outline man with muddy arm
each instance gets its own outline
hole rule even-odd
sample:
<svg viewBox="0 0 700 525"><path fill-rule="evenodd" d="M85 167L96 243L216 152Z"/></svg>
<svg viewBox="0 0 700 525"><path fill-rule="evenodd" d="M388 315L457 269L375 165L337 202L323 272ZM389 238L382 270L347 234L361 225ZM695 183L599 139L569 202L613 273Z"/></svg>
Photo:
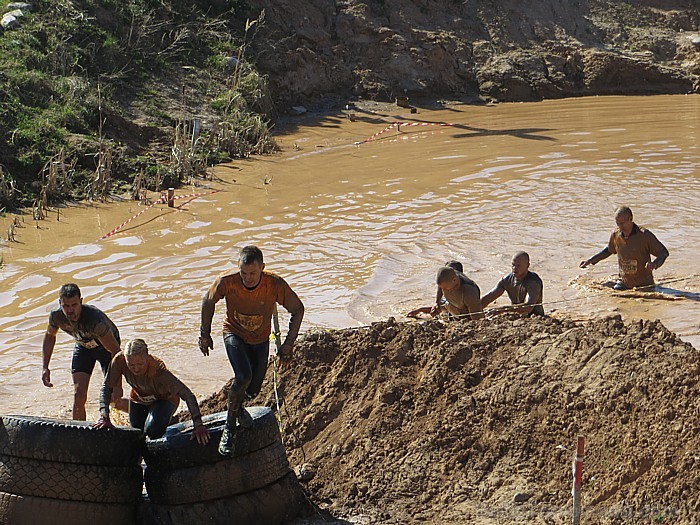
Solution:
<svg viewBox="0 0 700 525"><path fill-rule="evenodd" d="M234 437L236 422L244 428L252 426L252 419L243 406L244 398L252 399L259 393L267 369L272 318L276 304L280 304L291 313L287 336L278 353L283 367L292 354L294 343L298 335L304 313L304 307L300 299L283 278L264 270L265 266L261 250L255 246L246 246L241 250L238 260L239 272L221 274L205 294L202 301L199 347L204 356L208 356L213 346L211 327L216 303L222 299L226 300L226 311L223 324L223 336L226 353L234 373L234 379L228 395L228 415L219 446L219 453L224 456L232 456L234 452Z"/></svg>
<svg viewBox="0 0 700 525"><path fill-rule="evenodd" d="M654 285L653 270L661 267L669 255L668 251L652 232L635 224L633 220L633 215L630 207L619 207L614 214L617 228L611 235L607 246L597 254L579 263L581 268L596 264L614 254L618 255L619 277L613 288L617 290L625 290L638 287L648 287ZM656 258L651 260L652 254Z"/></svg>
<svg viewBox="0 0 700 525"><path fill-rule="evenodd" d="M463 273L448 266L439 269L437 275L436 282L447 302L445 305L436 303L431 312L434 316L444 310L457 317L464 317L468 316L471 319L479 319L484 317L483 311L480 298L480 290L477 284L469 278Z"/></svg>
<svg viewBox="0 0 700 525"><path fill-rule="evenodd" d="M435 304L431 306L420 307L410 311L406 315L407 317L416 318L423 314L437 315L441 307L445 306L446 300L444 299L442 290L438 285L436 292ZM463 266L461 262L453 260L446 262L445 267L449 267L459 272L463 272Z"/></svg>
<svg viewBox="0 0 700 525"><path fill-rule="evenodd" d="M49 365L56 342L56 335L60 329L72 336L75 341L71 369L74 391L72 418L76 420L86 420L85 406L90 379L96 362L99 362L105 376L112 358L120 351L120 336L117 328L105 313L94 306L83 304L79 287L73 283L68 283L61 286L59 293L59 307L51 312L42 345L43 364L42 369L42 383L48 387L53 387ZM128 402L122 398L121 383L114 388L112 400L117 408L124 411L128 411Z"/></svg>
<svg viewBox="0 0 700 525"><path fill-rule="evenodd" d="M541 279L536 273L529 271L530 259L528 253L519 250L513 257L511 261L511 272L503 277L494 288L481 298L482 307L485 308L505 293L507 293L512 305L492 308L486 312L489 316L507 313L516 313L524 316L545 315L542 303L543 291L543 284Z"/></svg>

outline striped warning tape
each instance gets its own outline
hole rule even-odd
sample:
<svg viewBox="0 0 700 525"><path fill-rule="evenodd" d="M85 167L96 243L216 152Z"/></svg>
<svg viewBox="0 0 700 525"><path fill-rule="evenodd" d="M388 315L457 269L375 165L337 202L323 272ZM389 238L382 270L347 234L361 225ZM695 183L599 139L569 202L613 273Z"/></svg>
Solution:
<svg viewBox="0 0 700 525"><path fill-rule="evenodd" d="M115 228L98 239L100 241L108 238L114 235L124 227L150 209L158 204L163 204L167 202L167 194L163 194L151 204L128 219ZM206 195L210 195L221 191L223 190L215 190L215 191L200 193L194 193L183 195L174 196L173 200L177 200L190 198L194 198Z"/></svg>
<svg viewBox="0 0 700 525"><path fill-rule="evenodd" d="M449 123L431 122L399 122L394 123L364 140L355 142L355 145L359 145L365 143L370 142L374 140L381 135L395 128L399 131L402 126L406 127L419 126L450 126L454 125Z"/></svg>
<svg viewBox="0 0 700 525"><path fill-rule="evenodd" d="M115 234L125 226L144 213L157 204L163 203L163 197L161 197L145 208L125 221L115 228L98 239L99 240L103 240L109 238Z"/></svg>
<svg viewBox="0 0 700 525"><path fill-rule="evenodd" d="M355 142L355 145L359 145L373 140L381 135L386 132L400 125L400 123L395 123L393 124L392 124L386 128L378 132L364 140Z"/></svg>
<svg viewBox="0 0 700 525"><path fill-rule="evenodd" d="M215 191L200 193L195 193L175 196L173 199L174 200L186 199L198 197L208 195L214 194L223 191L221 190L213 190ZM164 196L160 197L163 198Z"/></svg>

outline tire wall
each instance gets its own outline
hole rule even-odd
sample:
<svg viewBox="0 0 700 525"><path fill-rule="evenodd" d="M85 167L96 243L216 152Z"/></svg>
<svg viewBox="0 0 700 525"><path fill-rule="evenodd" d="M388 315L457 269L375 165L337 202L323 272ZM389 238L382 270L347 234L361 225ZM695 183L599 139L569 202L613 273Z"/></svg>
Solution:
<svg viewBox="0 0 700 525"><path fill-rule="evenodd" d="M141 431L132 428L94 429L87 422L11 415L0 417L0 525L134 525L143 485L143 472L139 462L145 447L145 440Z"/></svg>
<svg viewBox="0 0 700 525"><path fill-rule="evenodd" d="M228 458L219 455L217 449L225 421L225 412L205 417L204 423L210 431L210 442L203 447L190 440L192 427L181 423L170 427L164 438L148 442L145 454L146 467L145 480L148 497L138 508L138 525L189 525L193 523L206 523L212 525L272 525L284 523L297 515L304 501L303 489L290 468L274 414L266 407L246 407L253 419L253 426L248 429L237 428L234 439L234 457Z"/></svg>

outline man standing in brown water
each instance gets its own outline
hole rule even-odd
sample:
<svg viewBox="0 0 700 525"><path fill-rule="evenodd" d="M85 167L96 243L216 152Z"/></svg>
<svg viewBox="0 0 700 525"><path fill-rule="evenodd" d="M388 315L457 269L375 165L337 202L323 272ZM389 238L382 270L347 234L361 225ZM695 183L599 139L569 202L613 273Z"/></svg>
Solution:
<svg viewBox="0 0 700 525"><path fill-rule="evenodd" d="M435 304L431 306L420 307L410 311L405 315L408 317L415 318L419 318L420 314L424 314L437 315L446 302L443 298L443 294L442 290L438 285L436 295ZM445 267L449 267L459 272L463 272L463 266L461 262L453 260L446 262Z"/></svg>
<svg viewBox="0 0 700 525"><path fill-rule="evenodd" d="M608 245L596 255L580 263L581 268L593 265L613 254L617 254L619 266L619 279L613 287L617 290L623 290L638 287L654 286L654 281L652 272L663 264L669 255L668 250L655 236L651 231L636 225L633 221L633 215L630 207L619 207L615 213L615 220L618 228L611 234ZM656 256L655 260L651 261L651 255Z"/></svg>
<svg viewBox="0 0 700 525"><path fill-rule="evenodd" d="M518 313L523 316L544 315L544 311L542 303L543 289L543 282L537 274L529 270L530 264L529 254L523 251L518 251L511 260L511 272L502 278L494 288L481 298L481 303L484 308L506 292L513 306L493 308L487 312L490 316L505 313Z"/></svg>
<svg viewBox="0 0 700 525"><path fill-rule="evenodd" d="M259 392L267 369L272 318L276 302L291 313L287 336L278 353L283 363L291 357L294 343L298 335L304 313L304 306L296 294L282 278L265 270L262 251L257 246L246 246L241 250L238 261L239 271L234 273L224 273L217 278L203 297L202 304L199 348L206 357L213 347L211 327L216 303L224 297L226 301L226 310L223 326L224 343L227 355L234 372L234 378L228 397L228 415L219 446L219 453L224 456L232 456L234 452L234 434L237 420L241 428L252 426L252 419L243 406L244 398L253 399Z"/></svg>
<svg viewBox="0 0 700 525"><path fill-rule="evenodd" d="M446 309L449 313L455 316L460 317L468 316L472 319L479 319L484 317L481 304L480 295L480 290L476 283L470 279L463 273L451 267L445 266L438 270L436 281L444 296L448 303L443 306L436 305L434 309L434 313L439 313L442 309Z"/></svg>
<svg viewBox="0 0 700 525"><path fill-rule="evenodd" d="M75 283L68 283L61 286L59 293L59 307L50 313L48 327L44 336L42 347L43 360L42 381L45 386L53 388L49 366L55 345L57 332L60 329L72 336L75 340L71 369L74 386L74 395L72 417L76 420L86 420L85 406L90 378L96 362L99 362L105 376L112 357L120 352L120 337L116 326L103 312L94 306L82 304L80 288ZM128 411L128 402L122 398L121 383L114 388L112 400L117 408L124 411Z"/></svg>

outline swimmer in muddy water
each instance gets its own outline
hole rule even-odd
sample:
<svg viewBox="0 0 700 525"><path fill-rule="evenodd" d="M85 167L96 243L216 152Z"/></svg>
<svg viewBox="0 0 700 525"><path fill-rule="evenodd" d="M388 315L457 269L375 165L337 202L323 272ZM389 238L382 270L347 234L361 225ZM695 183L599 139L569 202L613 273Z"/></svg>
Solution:
<svg viewBox="0 0 700 525"><path fill-rule="evenodd" d="M71 369L74 391L72 418L76 420L86 420L85 407L89 383L96 362L100 363L103 373L106 374L111 360L121 349L118 329L108 316L94 306L82 304L80 288L75 283L68 283L61 286L59 293L59 307L51 312L49 316L48 327L44 336L42 346L43 363L42 374L42 383L48 387L53 387L49 365L55 347L57 331L60 329L72 336L75 341ZM115 386L113 400L117 408L124 411L128 409L126 401L122 399L122 389L121 384Z"/></svg>
<svg viewBox="0 0 700 525"><path fill-rule="evenodd" d="M466 276L465 274L450 267L446 266L439 269L436 278L436 283L441 290L447 302L443 305L435 305L434 310L434 314L436 315L445 310L452 315L458 317L463 317L467 316L472 319L479 319L484 317L483 311L480 298L480 290L477 284Z"/></svg>
<svg viewBox="0 0 700 525"><path fill-rule="evenodd" d="M234 373L234 379L228 395L228 411L226 423L219 446L219 454L230 457L234 452L234 434L237 421L241 428L252 426L252 419L243 406L244 398L252 399L259 393L267 368L273 311L277 302L291 314L287 336L278 353L281 360L281 366L285 366L292 354L294 343L298 335L304 313L304 307L300 299L283 278L264 270L265 266L261 250L255 246L246 246L241 250L238 260L239 271L234 273L224 273L217 278L203 297L202 304L199 347L204 356L208 356L213 346L211 327L216 303L222 299L227 303L223 326L224 346Z"/></svg>
<svg viewBox="0 0 700 525"><path fill-rule="evenodd" d="M513 306L494 307L486 312L488 316L506 313L516 313L524 316L545 315L542 303L543 285L541 278L535 273L530 271L530 259L528 253L519 250L513 257L511 261L511 272L503 277L494 288L481 298L482 308L486 307L506 292Z"/></svg>
<svg viewBox="0 0 700 525"><path fill-rule="evenodd" d="M439 308L446 304L446 300L444 299L442 290L438 285L436 292L435 304L431 306L420 307L410 311L406 315L407 317L416 318L420 317L421 314L437 315ZM461 262L453 260L446 262L445 267L449 267L459 272L463 272L463 266Z"/></svg>
<svg viewBox="0 0 700 525"><path fill-rule="evenodd" d="M186 402L194 426L191 437L203 446L209 442L209 432L203 424L199 407L195 396L187 386L168 370L163 361L149 354L146 342L142 339L137 338L128 342L124 351L117 354L112 361L100 393L100 419L95 423L94 428L113 428L110 418L109 401L114 387L121 384L122 376L131 387L129 402L129 420L132 427L144 430L149 439L157 439L164 435L172 417L179 405L181 399Z"/></svg>
<svg viewBox="0 0 700 525"><path fill-rule="evenodd" d="M608 245L597 254L579 263L581 268L596 264L614 254L618 255L619 278L613 287L616 290L625 290L640 287L650 287L654 285L653 270L661 267L669 255L668 251L652 232L635 224L633 220L633 215L630 207L621 207L616 210L614 217L618 228L611 234ZM656 258L651 260L652 254Z"/></svg>

